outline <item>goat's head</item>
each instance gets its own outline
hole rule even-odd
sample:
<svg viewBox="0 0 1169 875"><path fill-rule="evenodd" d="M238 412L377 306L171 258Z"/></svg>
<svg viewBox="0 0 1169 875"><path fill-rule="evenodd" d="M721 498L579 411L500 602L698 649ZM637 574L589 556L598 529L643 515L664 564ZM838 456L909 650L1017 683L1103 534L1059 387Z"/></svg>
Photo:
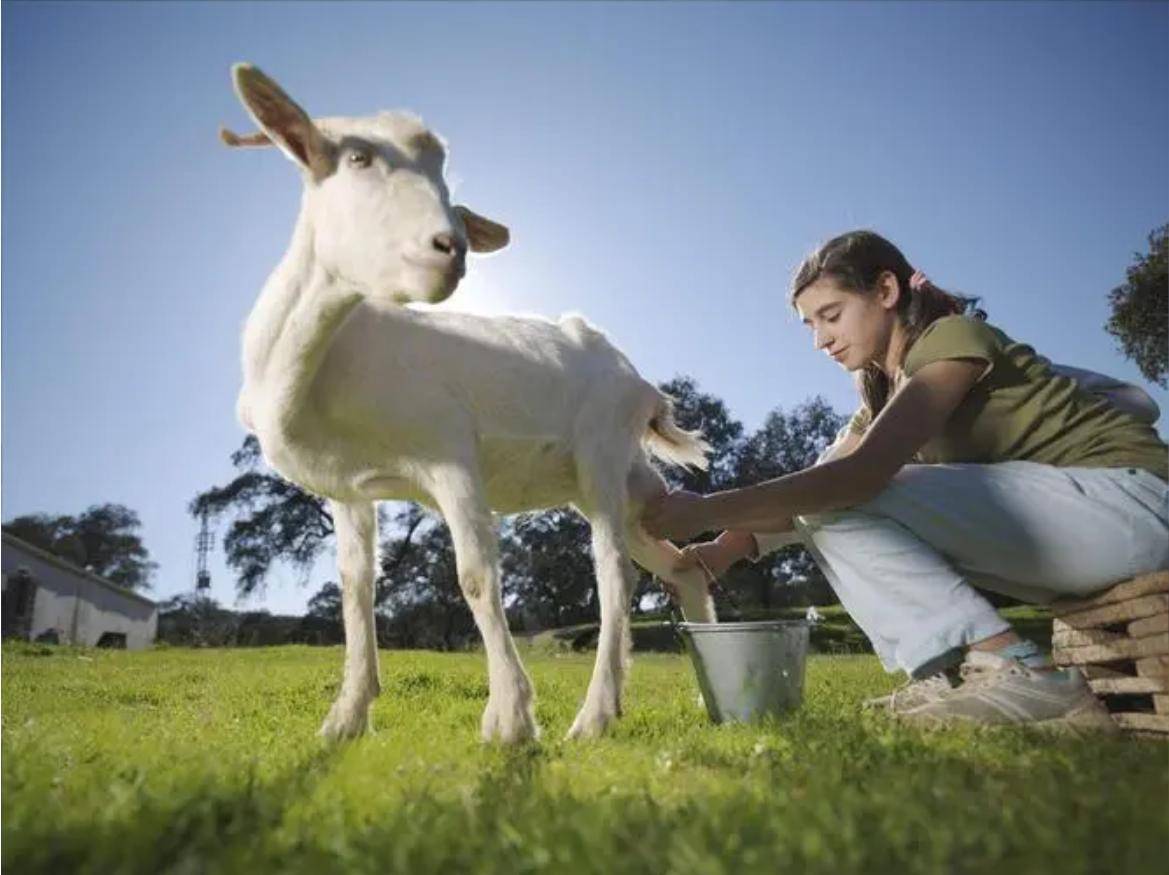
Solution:
<svg viewBox="0 0 1169 875"><path fill-rule="evenodd" d="M272 79L250 64L235 64L231 72L238 97L263 133L241 137L223 129L221 136L229 146L275 145L300 167L305 182L304 208L311 223L314 254L323 269L364 291L370 298L399 303L414 300L434 303L448 298L464 274L466 251L492 252L508 244L508 230L460 205L452 205L444 176L446 154L443 142L412 115L388 111L372 117L311 119Z"/></svg>

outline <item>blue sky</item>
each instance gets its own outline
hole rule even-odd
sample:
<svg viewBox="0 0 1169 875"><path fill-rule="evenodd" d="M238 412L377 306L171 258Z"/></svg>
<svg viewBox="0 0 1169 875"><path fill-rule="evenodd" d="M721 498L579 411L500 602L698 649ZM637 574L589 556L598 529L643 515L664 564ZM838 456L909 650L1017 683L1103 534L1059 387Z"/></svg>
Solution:
<svg viewBox="0 0 1169 875"><path fill-rule="evenodd" d="M512 228L512 247L477 262L448 306L488 312L583 313L607 331L650 380L690 373L751 429L771 410L821 393L843 413L855 404L851 381L821 354L785 304L787 279L802 256L824 238L863 225L886 234L941 286L981 296L993 322L1052 358L1144 383L1104 331L1108 297L1152 229L1169 220L1169 5L1162 3L601 4L4 3L2 7L2 515L79 512L91 504L117 500L141 514L145 543L160 566L153 595L162 599L193 586L195 524L185 509L194 493L232 477L229 456L245 436L234 418L240 325L287 243L300 194L294 168L274 151L228 151L215 139L218 125L249 129L227 75L232 61L251 60L277 79L312 115L362 114L385 108L412 108L449 141L457 198ZM327 559L303 588L296 573L278 570L257 606L296 613L333 568ZM218 552L212 559L213 596L231 604L234 583ZM1145 385L1165 408L1169 394Z"/></svg>

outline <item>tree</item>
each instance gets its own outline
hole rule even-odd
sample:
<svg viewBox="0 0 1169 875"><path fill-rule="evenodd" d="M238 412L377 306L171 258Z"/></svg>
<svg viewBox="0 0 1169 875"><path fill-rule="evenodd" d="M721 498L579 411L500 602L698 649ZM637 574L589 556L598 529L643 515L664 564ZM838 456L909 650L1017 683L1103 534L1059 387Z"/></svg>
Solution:
<svg viewBox="0 0 1169 875"><path fill-rule="evenodd" d="M213 519L233 517L223 542L227 565L238 572L236 587L238 596L246 597L262 590L267 576L275 563L283 562L307 575L323 551L331 544L334 531L333 521L325 500L307 492L276 474L263 469L263 462L257 438L250 434L231 458L233 465L242 472L225 486L211 488L197 495L189 505L189 511L196 519L206 512ZM409 547L410 535L424 517L416 510L399 519L410 519L406 536L390 553L399 557ZM387 528L385 514L379 514L379 531L385 534Z"/></svg>
<svg viewBox="0 0 1169 875"><path fill-rule="evenodd" d="M786 413L780 408L771 411L760 428L741 443L734 461L733 486L746 486L772 479L810 467L833 440L845 421L823 398L816 396ZM804 547L793 546L782 549L759 563L738 563L727 576L723 587L742 605L753 605L766 609L776 607L776 601L791 603L806 601L822 604L835 600L825 578Z"/></svg>
<svg viewBox="0 0 1169 875"><path fill-rule="evenodd" d="M152 561L137 531L142 525L135 511L119 504L107 503L92 506L78 516L33 514L14 518L3 525L3 530L116 584L132 590L149 589L157 564Z"/></svg>
<svg viewBox="0 0 1169 875"><path fill-rule="evenodd" d="M262 459L257 439L250 434L232 457L233 465L242 472L224 487L213 487L196 496L189 506L190 513L197 518L206 513L213 520L230 514L234 516L223 541L227 565L238 572L236 589L239 596L245 597L262 590L267 575L274 563L282 561L307 575L333 533L333 522L324 499L311 495L278 475L261 470Z"/></svg>
<svg viewBox="0 0 1169 875"><path fill-rule="evenodd" d="M599 615L589 525L581 515L568 507L520 515L506 525L501 554L506 599L522 616L526 627L536 626L546 628L596 621Z"/></svg>
<svg viewBox="0 0 1169 875"><path fill-rule="evenodd" d="M448 529L440 521L423 516L417 507L410 507L399 516L399 523L405 523L411 535L390 544L379 576L376 599L378 613L386 617L386 634L398 646L450 650L465 647L477 634L472 614L464 599L458 579L455 554ZM410 537L413 541L407 549L401 549Z"/></svg>
<svg viewBox="0 0 1169 875"><path fill-rule="evenodd" d="M1125 356L1135 361L1144 377L1166 388L1169 369L1169 223L1155 230L1148 236L1149 250L1148 255L1134 254L1136 261L1128 268L1126 282L1111 291L1109 298L1112 314L1105 329L1116 338Z"/></svg>
<svg viewBox="0 0 1169 875"><path fill-rule="evenodd" d="M760 429L743 442L734 461L734 486L744 486L775 478L807 468L814 464L821 453L832 443L845 420L821 397L817 396L797 406L788 414L779 407L770 412Z"/></svg>
<svg viewBox="0 0 1169 875"><path fill-rule="evenodd" d="M342 622L342 595L341 590L337 583L331 581L324 584L319 591L310 598L306 607L306 616L337 622Z"/></svg>
<svg viewBox="0 0 1169 875"><path fill-rule="evenodd" d="M735 460L743 432L743 424L731 417L724 402L715 396L699 391L695 380L688 376L680 376L659 385L660 390L674 398L675 418L680 427L689 430L699 429L712 448L709 457L710 464L707 471L695 471L671 467L662 472L672 487L703 493L724 488L733 480Z"/></svg>
<svg viewBox="0 0 1169 875"><path fill-rule="evenodd" d="M73 537L74 518L66 515L52 516L45 514L35 514L16 517L3 524L2 530L30 544L60 557L80 567L84 567L85 557L80 540Z"/></svg>
<svg viewBox="0 0 1169 875"><path fill-rule="evenodd" d="M236 645L239 619L234 613L221 607L214 599L198 594L181 594L159 603L158 640L176 645L200 647L222 647Z"/></svg>

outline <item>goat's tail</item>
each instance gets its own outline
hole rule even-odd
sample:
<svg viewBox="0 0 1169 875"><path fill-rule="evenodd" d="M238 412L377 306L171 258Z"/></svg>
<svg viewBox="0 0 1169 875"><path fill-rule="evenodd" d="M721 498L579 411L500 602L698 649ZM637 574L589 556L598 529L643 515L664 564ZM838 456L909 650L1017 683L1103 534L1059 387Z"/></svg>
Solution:
<svg viewBox="0 0 1169 875"><path fill-rule="evenodd" d="M670 398L659 393L656 405L644 436L643 441L650 453L666 462L676 465L704 470L708 468L707 454L713 449L703 438L699 430L687 431L680 428L674 418L673 402Z"/></svg>

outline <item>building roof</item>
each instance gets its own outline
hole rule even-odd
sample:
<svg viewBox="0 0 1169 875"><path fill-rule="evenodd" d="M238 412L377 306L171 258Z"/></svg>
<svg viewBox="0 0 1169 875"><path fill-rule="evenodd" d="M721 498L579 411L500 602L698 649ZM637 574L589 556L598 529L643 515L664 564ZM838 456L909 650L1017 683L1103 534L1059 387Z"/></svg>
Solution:
<svg viewBox="0 0 1169 875"><path fill-rule="evenodd" d="M157 603L131 590L113 583L60 557L6 532L0 532L0 536L4 545L11 546L29 553L39 559L115 592L119 594L144 603L153 607L157 607Z"/></svg>

